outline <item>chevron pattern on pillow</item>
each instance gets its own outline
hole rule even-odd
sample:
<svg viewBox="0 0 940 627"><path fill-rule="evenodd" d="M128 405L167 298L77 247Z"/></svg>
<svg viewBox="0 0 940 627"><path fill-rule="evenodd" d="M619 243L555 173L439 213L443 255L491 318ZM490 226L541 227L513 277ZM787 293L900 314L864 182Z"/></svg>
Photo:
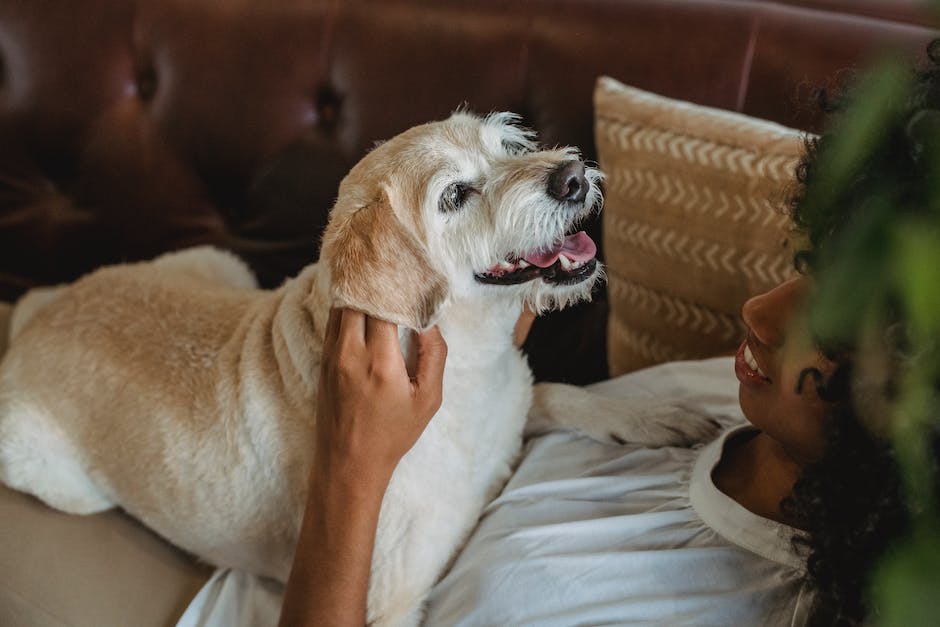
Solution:
<svg viewBox="0 0 940 627"><path fill-rule="evenodd" d="M607 174L603 227L610 305L608 336L609 370L613 376L665 361L704 358L732 352L744 338L740 310L747 297L767 290L794 274L792 236L786 204L795 182L795 169L803 150L805 133L752 117L662 97L601 76L595 88L595 133L601 169Z"/></svg>

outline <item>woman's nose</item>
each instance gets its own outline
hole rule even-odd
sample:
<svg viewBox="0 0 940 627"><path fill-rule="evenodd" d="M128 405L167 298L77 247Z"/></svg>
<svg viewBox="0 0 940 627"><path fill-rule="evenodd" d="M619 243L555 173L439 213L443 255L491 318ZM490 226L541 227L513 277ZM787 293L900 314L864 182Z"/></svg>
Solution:
<svg viewBox="0 0 940 627"><path fill-rule="evenodd" d="M809 280L804 277L797 277L783 283L763 294L751 298L742 306L742 319L761 343L777 348L783 344L788 326L794 314L804 299L809 287Z"/></svg>

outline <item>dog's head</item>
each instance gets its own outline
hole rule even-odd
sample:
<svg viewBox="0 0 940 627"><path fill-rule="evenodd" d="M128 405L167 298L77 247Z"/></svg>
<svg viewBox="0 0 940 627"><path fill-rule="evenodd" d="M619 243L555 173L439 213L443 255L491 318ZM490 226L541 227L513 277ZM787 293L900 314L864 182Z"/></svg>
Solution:
<svg viewBox="0 0 940 627"><path fill-rule="evenodd" d="M417 330L433 325L447 301L474 298L526 300L537 310L564 306L589 296L592 287L602 272L593 240L576 228L579 221L601 205L600 171L584 165L574 148L538 150L531 132L520 127L516 115L503 113L480 117L459 111L446 120L415 127L374 148L343 180L323 241L321 259L330 266L333 301Z"/></svg>

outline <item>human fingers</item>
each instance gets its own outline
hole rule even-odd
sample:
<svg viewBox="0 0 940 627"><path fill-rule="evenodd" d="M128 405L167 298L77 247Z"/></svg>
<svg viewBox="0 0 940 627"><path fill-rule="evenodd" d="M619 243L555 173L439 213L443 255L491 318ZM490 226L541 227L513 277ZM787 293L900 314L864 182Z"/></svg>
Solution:
<svg viewBox="0 0 940 627"><path fill-rule="evenodd" d="M342 309L334 308L330 308L329 315L324 334L323 345L323 353L327 355L331 355L339 333L341 314Z"/></svg>
<svg viewBox="0 0 940 627"><path fill-rule="evenodd" d="M425 332L417 335L418 349L418 360L414 385L416 399L425 405L425 409L435 412L439 408L442 401L443 373L448 349L446 343L437 326L435 326Z"/></svg>
<svg viewBox="0 0 940 627"><path fill-rule="evenodd" d="M365 331L366 343L369 349L384 357L390 357L401 356L401 351L398 336L398 329L397 324L367 315L365 322Z"/></svg>
<svg viewBox="0 0 940 627"><path fill-rule="evenodd" d="M341 313L340 328L337 342L340 352L346 352L353 348L363 346L365 341L365 320L366 316L364 313L348 308L342 308Z"/></svg>

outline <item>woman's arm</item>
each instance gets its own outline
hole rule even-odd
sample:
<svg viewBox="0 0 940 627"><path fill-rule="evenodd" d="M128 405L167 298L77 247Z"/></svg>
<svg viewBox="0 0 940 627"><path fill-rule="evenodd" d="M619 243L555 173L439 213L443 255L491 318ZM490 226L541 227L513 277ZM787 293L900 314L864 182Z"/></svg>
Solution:
<svg viewBox="0 0 940 627"><path fill-rule="evenodd" d="M436 327L418 336L418 361L415 379L409 377L399 345L396 326L352 310L332 310L325 337L318 397L315 451L304 518L279 622L282 627L311 625L362 626L366 620L366 602L374 538L384 491L401 457L412 447L440 406L446 345Z"/></svg>

